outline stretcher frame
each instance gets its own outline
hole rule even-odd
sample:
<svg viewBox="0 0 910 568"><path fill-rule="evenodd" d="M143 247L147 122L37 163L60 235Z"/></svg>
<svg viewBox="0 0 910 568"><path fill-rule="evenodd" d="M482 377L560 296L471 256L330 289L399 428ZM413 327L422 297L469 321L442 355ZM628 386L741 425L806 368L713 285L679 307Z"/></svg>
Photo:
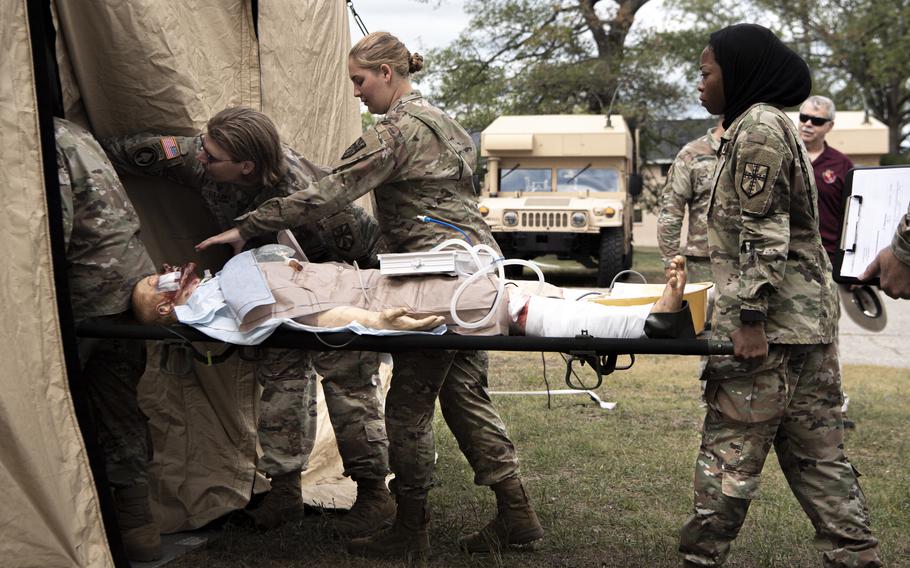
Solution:
<svg viewBox="0 0 910 568"><path fill-rule="evenodd" d="M216 364L230 356L239 348L241 358L255 359L257 350L270 347L300 349L315 351L348 350L386 352L390 353L429 349L452 350L482 350L528 352L558 352L567 354L565 382L572 388L577 388L571 381L574 363L590 366L597 375L596 388L602 384L603 377L617 370L626 370L634 365L636 354L661 355L733 355L733 343L710 339L611 339L580 335L572 337L482 336L461 335L450 333L442 335L413 334L389 336L361 335L349 332L333 333L320 333L286 329L278 329L262 343L254 346L239 346L214 339L194 328L185 325L155 326L87 321L77 326L76 335L87 338L118 338L165 341L162 358L167 360L174 351L182 351L185 359L193 357L207 364ZM223 343L229 347L219 354L203 353L192 347L192 343ZM628 366L617 367L618 355L629 355L631 361Z"/></svg>

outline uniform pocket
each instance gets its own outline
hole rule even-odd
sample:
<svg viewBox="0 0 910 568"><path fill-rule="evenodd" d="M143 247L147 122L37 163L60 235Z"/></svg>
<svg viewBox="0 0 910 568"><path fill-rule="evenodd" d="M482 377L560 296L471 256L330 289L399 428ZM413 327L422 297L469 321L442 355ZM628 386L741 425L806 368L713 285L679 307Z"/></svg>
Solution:
<svg viewBox="0 0 910 568"><path fill-rule="evenodd" d="M722 474L722 492L725 496L734 498L751 500L759 497L760 474L749 473L725 468Z"/></svg>
<svg viewBox="0 0 910 568"><path fill-rule="evenodd" d="M388 440L388 438L384 420L380 419L381 420L376 420L365 423L364 428L367 441L371 443L376 442L383 442Z"/></svg>

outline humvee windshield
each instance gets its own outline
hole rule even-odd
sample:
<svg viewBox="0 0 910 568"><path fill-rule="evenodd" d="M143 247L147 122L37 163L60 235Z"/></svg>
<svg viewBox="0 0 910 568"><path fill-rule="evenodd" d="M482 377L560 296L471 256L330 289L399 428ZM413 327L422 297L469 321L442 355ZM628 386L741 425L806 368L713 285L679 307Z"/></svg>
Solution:
<svg viewBox="0 0 910 568"><path fill-rule="evenodd" d="M518 168L502 172L500 178L500 186L499 190L502 192L547 192L551 191L551 174L552 170L549 168Z"/></svg>
<svg viewBox="0 0 910 568"><path fill-rule="evenodd" d="M613 192L620 191L620 173L615 168L562 168L556 169L556 192ZM501 171L499 188L499 192L552 192L552 176L553 170L549 168L514 168L516 169Z"/></svg>
<svg viewBox="0 0 910 568"><path fill-rule="evenodd" d="M557 172L557 192L582 192L587 190L601 192L614 192L619 191L619 172L612 168L559 168Z"/></svg>

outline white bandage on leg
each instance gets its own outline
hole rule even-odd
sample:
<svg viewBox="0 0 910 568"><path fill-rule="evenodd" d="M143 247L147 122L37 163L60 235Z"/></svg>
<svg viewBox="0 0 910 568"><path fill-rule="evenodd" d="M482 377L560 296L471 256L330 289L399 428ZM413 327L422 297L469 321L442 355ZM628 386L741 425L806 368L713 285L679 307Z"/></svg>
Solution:
<svg viewBox="0 0 910 568"><path fill-rule="evenodd" d="M593 337L608 338L623 338L636 339L644 337L644 325L653 304L633 306L609 306L587 301L572 301L531 296L529 303L525 331L526 336L549 337L573 337L585 331Z"/></svg>

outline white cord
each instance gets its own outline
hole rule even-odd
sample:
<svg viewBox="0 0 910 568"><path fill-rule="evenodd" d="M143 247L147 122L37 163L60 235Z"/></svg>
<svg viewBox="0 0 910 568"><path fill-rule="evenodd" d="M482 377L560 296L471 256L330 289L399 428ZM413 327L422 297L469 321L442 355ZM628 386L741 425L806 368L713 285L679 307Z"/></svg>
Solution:
<svg viewBox="0 0 910 568"><path fill-rule="evenodd" d="M469 253L476 269L472 272L463 271L456 265L459 275L467 277L456 290L452 297L450 304L450 313L454 322L459 326L466 329L474 329L482 327L488 323L495 315L499 304L505 296L505 266L528 266L535 272L538 278L538 294L542 289L546 279L539 267L534 263L520 259L504 259L498 256L496 251L490 246L483 244L472 246L460 239L450 239L431 249L434 252L443 250L452 247L463 249ZM495 270L498 276L496 299L487 314L479 320L474 322L467 322L461 319L457 313L458 300L470 284ZM488 254L493 261L485 265L480 259L480 252Z"/></svg>
<svg viewBox="0 0 910 568"><path fill-rule="evenodd" d="M373 302L371 297L367 293L361 270L358 264L355 260L353 266L357 275L363 295L366 301L366 309L370 308Z"/></svg>

